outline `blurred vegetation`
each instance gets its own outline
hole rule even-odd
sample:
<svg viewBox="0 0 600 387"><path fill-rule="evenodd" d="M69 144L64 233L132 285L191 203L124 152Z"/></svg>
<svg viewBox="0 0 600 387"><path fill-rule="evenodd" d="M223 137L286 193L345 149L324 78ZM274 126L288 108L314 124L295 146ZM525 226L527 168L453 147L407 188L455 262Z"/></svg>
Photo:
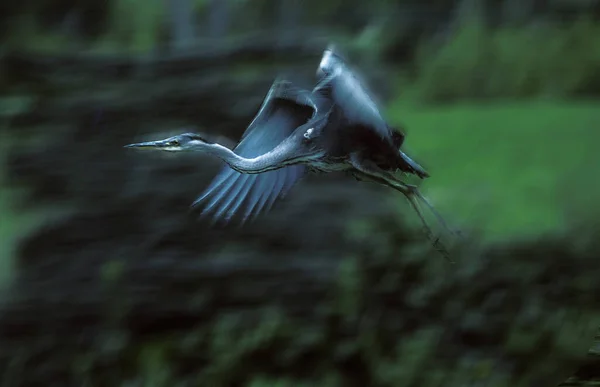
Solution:
<svg viewBox="0 0 600 387"><path fill-rule="evenodd" d="M426 44L422 45L417 62L418 76L415 87L417 95L422 100L436 102L440 101L506 99L539 97L562 98L588 98L599 95L600 87L600 43L600 25L588 19L574 21L565 26L543 25L533 25L520 28L503 28L491 30L480 23L463 24L442 47Z"/></svg>
<svg viewBox="0 0 600 387"><path fill-rule="evenodd" d="M482 231L484 237L500 241L507 238L532 237L542 232L565 231L584 218L594 223L599 211L595 199L600 193L599 180L589 178L596 174L600 159L595 147L600 138L596 122L600 122L600 110L596 103L571 103L546 101L530 102L505 102L501 104L465 103L442 107L412 106L402 98L389 104L388 115L393 123L403 123L409 130L408 149L423 158L425 166L436 175L421 186L435 203L468 227L475 227Z"/></svg>
<svg viewBox="0 0 600 387"><path fill-rule="evenodd" d="M503 2L464 0L458 3L447 1L415 3L409 1L396 3L380 0L373 3L374 7L356 22L358 12L349 4L333 2L303 4L303 17L299 27L319 28L347 46L358 46L376 56L389 58L398 69L398 81L408 97L425 102L444 102L469 99L478 100L539 97L584 99L597 96L600 90L600 43L599 7L595 1L571 2L550 2L542 9L528 15L532 2L524 1L518 7L507 0ZM6 5L2 20L5 45L12 47L49 51L76 49L104 52L148 52L167 45L170 33L168 11L162 1L154 0L149 1L129 0L104 2L77 0L59 2L50 0L41 2L26 1ZM227 12L234 18L225 37L242 36L260 29L277 31L280 3L271 0L227 2ZM212 10L208 0L190 0L195 19L200 29L196 39L206 39L206 23ZM527 15L525 22L510 6ZM346 22L329 24L341 15ZM428 18L437 24L432 27Z"/></svg>
<svg viewBox="0 0 600 387"><path fill-rule="evenodd" d="M312 314L303 318L288 318L283 309L226 310L198 324L195 328L160 334L138 336L127 328L127 293L119 289L126 281L117 265L109 264L102 274L102 281L107 290L107 309L105 325L94 341L85 343L75 333L70 337L58 337L50 332L28 340L11 358L5 373L5 385L21 385L19 379L36 386L45 379L60 377L62 385L223 386L311 385L338 386L464 386L479 382L489 386L521 386L556 385L586 359L585 351L600 323L597 255L598 241L582 235L575 241L572 235L550 235L537 242L477 249L469 247L458 253L460 265L454 269L409 239L402 225L392 218L349 224L347 242L356 252L341 263L336 282L327 297L316 302Z"/></svg>
<svg viewBox="0 0 600 387"><path fill-rule="evenodd" d="M300 317L287 314L288 305L270 306L275 294L264 292L264 304L242 310L229 306L197 321L193 327L179 328L178 320L159 333L136 333L131 320L141 312L132 306L128 266L137 254L143 256L144 270L159 273L165 261L174 266L177 259L201 260L210 255L234 256L244 250L286 259L294 252L310 256L306 240L291 242L280 234L290 230L310 241L326 231L311 228L310 215L325 217L329 212L306 205L288 228L289 219L232 241L207 231L182 233L183 211L193 187L184 179L188 164L167 163L150 179L142 167L106 148L125 141L119 130L165 126L152 104L143 111L114 113L112 131L78 132L91 124L89 117L28 124L0 123L0 149L4 163L0 177L0 266L2 283L32 284L41 271L39 298L62 286L68 304L79 293L101 287L101 327L84 325L93 318L81 315L81 332L59 335L51 323L33 334L13 339L7 322L0 344L1 386L43 385L110 386L551 386L583 366L590 385L600 380L600 349L591 341L600 324L598 223L600 182L597 178L600 111L600 7L598 1L553 1L532 11L534 2L494 1L469 3L440 0L395 2L378 0L369 11L357 1L304 2L298 28L321 29L361 60L381 65L394 95L386 106L391 123L407 127L407 147L434 175L422 188L441 211L471 233L469 241L456 247L457 266L451 268L413 237L408 210L391 199L387 216L348 218L340 238L318 246L341 261L336 281L324 299L309 300L314 310ZM163 1L27 0L0 4L0 31L3 51L122 53L156 53L166 49L172 34ZM48 186L49 197L63 193L89 211L124 212L132 250L98 229L119 228L118 221L77 223L69 229L76 236L52 243L36 237L48 229L49 211L18 206L32 189ZM245 38L254 29L277 31L278 1L229 1L230 28L222 40ZM9 77L0 61L0 88L16 95L2 95L0 118L12 118L22 111L37 113L42 101L21 106L18 99L40 91ZM125 85L113 82L115 105L141 95L159 95L162 89L145 89L138 82L157 85L148 79ZM216 109L207 101L182 98L171 107L189 122ZM207 20L215 4L207 0L193 0L198 42L206 39ZM206 293L202 276L181 286L199 306ZM93 94L87 79L72 96L64 89L42 95L47 99ZM30 293L17 286L5 294L27 308ZM272 63L243 64L248 78L255 78ZM208 128L223 117L240 122L239 113L220 112L200 125ZM179 286L160 278L153 285L168 297ZM125 210L101 200L114 193ZM170 245L193 253L173 259ZM73 286L60 275L81 271ZM139 217L147 228L134 228L132 217ZM74 322L58 314L45 320ZM213 250L204 239L225 245ZM109 191L111 185L123 184L122 191ZM49 302L47 313L61 308ZM147 234L140 240L134 238L142 229ZM72 145L88 143L82 151ZM47 243L57 251L44 251ZM215 284L213 294L224 290ZM54 269L56 255L61 269Z"/></svg>

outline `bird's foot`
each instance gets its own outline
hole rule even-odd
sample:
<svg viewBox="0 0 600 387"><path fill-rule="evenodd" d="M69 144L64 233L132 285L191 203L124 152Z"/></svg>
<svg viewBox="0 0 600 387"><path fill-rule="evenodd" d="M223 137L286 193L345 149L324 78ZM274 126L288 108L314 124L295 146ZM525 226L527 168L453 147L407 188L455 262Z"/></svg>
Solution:
<svg viewBox="0 0 600 387"><path fill-rule="evenodd" d="M464 234L463 234L462 230L458 229L459 228L455 228L451 230L450 229L451 234L462 240L466 239L465 238Z"/></svg>
<svg viewBox="0 0 600 387"><path fill-rule="evenodd" d="M452 260L451 255L447 248L439 241L439 238L435 238L437 239L433 242L433 246L441 255L442 253L443 257L451 263L455 263L453 259Z"/></svg>
<svg viewBox="0 0 600 387"><path fill-rule="evenodd" d="M439 237L434 236L430 229L427 227L423 227L423 231L431 242L433 247L447 260L451 263L455 263L452 259L449 251L446 247L441 241Z"/></svg>
<svg viewBox="0 0 600 387"><path fill-rule="evenodd" d="M422 195L417 186L409 184L406 184L407 189L409 190L409 194L417 198L427 206L427 207L433 214L441 225L452 235L461 239L464 239L462 232L459 228L450 227L446 221L426 197Z"/></svg>

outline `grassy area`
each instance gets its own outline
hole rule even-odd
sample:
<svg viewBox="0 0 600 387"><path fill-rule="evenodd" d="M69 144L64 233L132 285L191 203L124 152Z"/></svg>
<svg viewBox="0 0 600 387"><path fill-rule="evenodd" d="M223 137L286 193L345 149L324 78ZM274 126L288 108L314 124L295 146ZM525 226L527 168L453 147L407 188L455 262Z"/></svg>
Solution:
<svg viewBox="0 0 600 387"><path fill-rule="evenodd" d="M444 214L460 224L477 225L488 238L523 236L562 229L571 222L598 215L598 206L594 198L600 196L600 181L597 177L600 157L597 147L600 140L600 105L591 103L556 103L545 101L525 103L481 105L458 105L446 107L426 108L413 107L398 100L389 107L388 116L392 122L403 123L407 128L406 149L430 170L432 177L423 184L423 189Z"/></svg>

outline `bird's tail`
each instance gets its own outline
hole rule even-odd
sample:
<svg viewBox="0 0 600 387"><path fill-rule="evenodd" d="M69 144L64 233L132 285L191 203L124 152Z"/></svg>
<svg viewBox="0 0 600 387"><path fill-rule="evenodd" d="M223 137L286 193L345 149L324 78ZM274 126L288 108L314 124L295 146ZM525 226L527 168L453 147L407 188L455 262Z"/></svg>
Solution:
<svg viewBox="0 0 600 387"><path fill-rule="evenodd" d="M399 151L403 164L403 165L399 168L405 172L412 173L416 175L422 179L430 176L428 172L422 167L403 152Z"/></svg>

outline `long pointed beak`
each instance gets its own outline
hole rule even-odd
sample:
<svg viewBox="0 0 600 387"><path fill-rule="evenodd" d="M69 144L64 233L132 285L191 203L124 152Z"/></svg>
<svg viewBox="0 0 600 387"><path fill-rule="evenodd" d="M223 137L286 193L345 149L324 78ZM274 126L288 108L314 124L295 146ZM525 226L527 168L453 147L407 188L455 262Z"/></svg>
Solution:
<svg viewBox="0 0 600 387"><path fill-rule="evenodd" d="M124 146L126 148L159 148L164 147L165 144L164 141L148 141L150 142L145 142L129 144Z"/></svg>

